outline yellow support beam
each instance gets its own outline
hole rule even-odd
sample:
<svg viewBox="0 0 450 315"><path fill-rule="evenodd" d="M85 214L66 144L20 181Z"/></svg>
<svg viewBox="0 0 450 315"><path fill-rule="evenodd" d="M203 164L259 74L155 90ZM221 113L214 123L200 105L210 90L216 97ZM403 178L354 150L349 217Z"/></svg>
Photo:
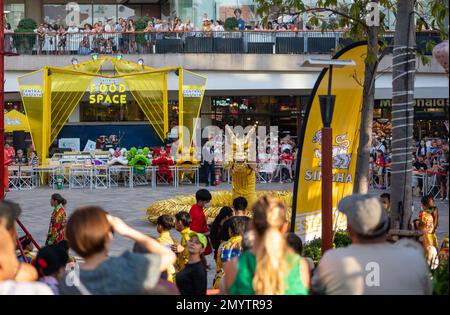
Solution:
<svg viewBox="0 0 450 315"><path fill-rule="evenodd" d="M44 110L43 110L42 133L42 165L46 165L49 152L48 152L50 145L51 121L51 72L49 67L44 67L44 85L43 102L43 106Z"/></svg>
<svg viewBox="0 0 450 315"><path fill-rule="evenodd" d="M164 124L164 135L165 137L168 131L169 131L169 117L168 98L168 86L167 82L168 78L167 71L163 76L163 104Z"/></svg>
<svg viewBox="0 0 450 315"><path fill-rule="evenodd" d="M179 134L179 149L181 145L181 152L178 148L178 150L182 155L183 157L184 153L184 149L183 132L184 121L183 120L184 109L183 104L183 70L180 66L178 69L178 81L179 89L178 94L179 102L178 100L179 120L178 132Z"/></svg>

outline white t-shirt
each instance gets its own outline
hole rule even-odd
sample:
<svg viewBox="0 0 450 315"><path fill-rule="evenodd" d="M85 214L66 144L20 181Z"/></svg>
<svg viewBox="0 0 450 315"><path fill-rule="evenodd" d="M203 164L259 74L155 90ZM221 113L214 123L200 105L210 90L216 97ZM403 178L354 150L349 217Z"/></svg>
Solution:
<svg viewBox="0 0 450 315"><path fill-rule="evenodd" d="M18 282L10 280L8 281L4 281L0 282L0 295L54 295L53 291L46 285L42 283L38 282Z"/></svg>
<svg viewBox="0 0 450 315"><path fill-rule="evenodd" d="M384 154L386 151L386 150L385 146L381 143L380 144L376 146L376 150L381 150Z"/></svg>
<svg viewBox="0 0 450 315"><path fill-rule="evenodd" d="M281 152L284 152L286 150L292 151L292 145L288 143L282 143L281 146Z"/></svg>
<svg viewBox="0 0 450 315"><path fill-rule="evenodd" d="M327 251L317 267L311 280L311 287L313 291L320 294L337 295L431 295L432 287L429 269L427 265L421 245L411 240L401 240L394 244L387 243L364 245L357 244Z"/></svg>

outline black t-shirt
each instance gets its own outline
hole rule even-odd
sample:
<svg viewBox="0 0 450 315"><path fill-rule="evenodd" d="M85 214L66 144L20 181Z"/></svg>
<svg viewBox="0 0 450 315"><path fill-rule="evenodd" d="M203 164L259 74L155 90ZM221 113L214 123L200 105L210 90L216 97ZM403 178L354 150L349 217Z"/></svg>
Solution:
<svg viewBox="0 0 450 315"><path fill-rule="evenodd" d="M206 295L207 289L207 271L205 267L201 262L197 262L199 263L186 264L183 270L179 272L176 276L176 284L179 290L181 295Z"/></svg>
<svg viewBox="0 0 450 315"><path fill-rule="evenodd" d="M425 163L421 162L416 162L412 165L418 170L427 170L427 165Z"/></svg>
<svg viewBox="0 0 450 315"><path fill-rule="evenodd" d="M231 219L235 217L236 216L234 216L224 221L222 228L222 234L221 241L228 241L229 237L229 227L231 223ZM250 218L246 216L242 216L246 222L246 226L245 231L246 233L249 229L250 223Z"/></svg>

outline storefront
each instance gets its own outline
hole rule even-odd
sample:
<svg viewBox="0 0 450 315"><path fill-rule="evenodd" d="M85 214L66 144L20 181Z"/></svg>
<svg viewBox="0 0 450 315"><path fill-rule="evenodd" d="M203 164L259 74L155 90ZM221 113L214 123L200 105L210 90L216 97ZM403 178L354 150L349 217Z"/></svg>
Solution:
<svg viewBox="0 0 450 315"><path fill-rule="evenodd" d="M309 96L288 95L286 96L223 96L225 97L215 96L211 97L211 106L203 105L201 114L202 118L210 119L212 125L224 128L226 124L234 126L241 126L245 127L251 125L266 126L268 131L270 126L277 126L279 131L279 136L290 135L295 139L300 130L301 122L304 116Z"/></svg>
<svg viewBox="0 0 450 315"><path fill-rule="evenodd" d="M445 98L415 99L414 108L414 135L415 139L420 139L426 136L433 136L444 137L449 134L443 122L448 121L449 109L449 99ZM375 100L374 111L374 129L379 135L389 137L390 135L391 106L392 101L389 99L384 99L380 100Z"/></svg>

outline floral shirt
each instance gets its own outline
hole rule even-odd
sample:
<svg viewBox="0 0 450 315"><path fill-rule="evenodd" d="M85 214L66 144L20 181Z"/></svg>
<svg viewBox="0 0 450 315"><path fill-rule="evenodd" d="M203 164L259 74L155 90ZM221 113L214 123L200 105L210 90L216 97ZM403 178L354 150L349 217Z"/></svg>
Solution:
<svg viewBox="0 0 450 315"><path fill-rule="evenodd" d="M52 213L47 238L45 245L56 244L64 239L64 232L66 221L66 214L63 206L59 203L54 209Z"/></svg>
<svg viewBox="0 0 450 315"><path fill-rule="evenodd" d="M213 287L216 289L220 289L220 282L224 274L223 263L231 260L235 257L239 257L242 251L242 236L239 235L231 237L228 241L223 241L218 250L216 263L217 269Z"/></svg>

